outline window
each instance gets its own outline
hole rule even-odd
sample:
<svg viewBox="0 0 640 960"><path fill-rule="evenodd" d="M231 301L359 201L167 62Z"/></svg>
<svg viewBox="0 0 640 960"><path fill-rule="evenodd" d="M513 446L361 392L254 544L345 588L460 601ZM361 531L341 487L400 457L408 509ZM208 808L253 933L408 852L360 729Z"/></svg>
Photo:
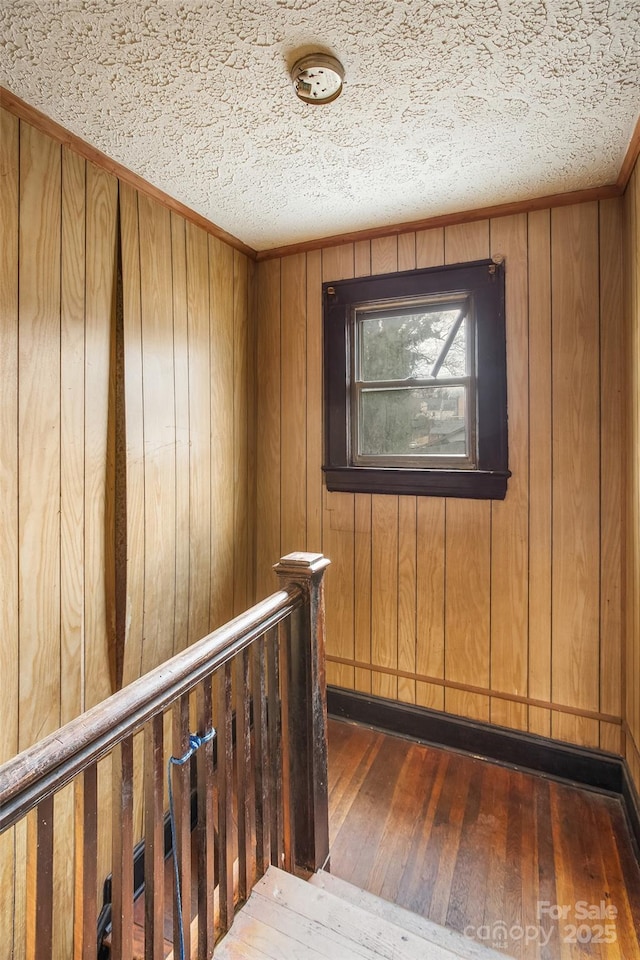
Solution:
<svg viewBox="0 0 640 960"><path fill-rule="evenodd" d="M328 490L504 499L509 472L507 465L506 364L504 313L504 269L502 263L485 261L324 284L325 474Z"/></svg>

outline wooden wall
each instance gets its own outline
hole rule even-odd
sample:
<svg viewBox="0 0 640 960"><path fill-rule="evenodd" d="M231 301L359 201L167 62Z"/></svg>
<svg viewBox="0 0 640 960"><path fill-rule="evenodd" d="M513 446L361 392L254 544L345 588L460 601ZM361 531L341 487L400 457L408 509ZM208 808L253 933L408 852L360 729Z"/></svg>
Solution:
<svg viewBox="0 0 640 960"><path fill-rule="evenodd" d="M640 793L640 163L637 163L627 188L624 200L625 226L625 246L626 312L629 319L628 364L630 410L628 440L628 508L626 549L627 561L626 596L627 626L624 662L626 681L625 726L625 753L636 787Z"/></svg>
<svg viewBox="0 0 640 960"><path fill-rule="evenodd" d="M260 595L269 592L269 558L292 549L322 550L332 561L327 584L328 682L577 743L621 751L622 513L623 392L622 207L620 200L609 200L329 247L259 263L258 398L257 584ZM483 258L498 253L506 256L510 483L505 502L328 493L322 483L322 342L321 285L323 281Z"/></svg>
<svg viewBox="0 0 640 960"><path fill-rule="evenodd" d="M0 114L0 531L0 678L0 763L109 695L116 685L116 653L125 684L245 608L253 592L252 379L253 265L246 257L3 110ZM0 940L10 943L13 865L26 862L27 831L21 828L0 840ZM73 815L72 796L67 790L56 801L56 883L60 897L70 881L69 839ZM65 955L74 915L70 909L57 918L56 955ZM30 904L27 887L15 886L15 924L19 930ZM117 310L118 205L122 235L122 310ZM108 870L110 837L101 835L101 881ZM101 772L103 800L108 806L109 772Z"/></svg>

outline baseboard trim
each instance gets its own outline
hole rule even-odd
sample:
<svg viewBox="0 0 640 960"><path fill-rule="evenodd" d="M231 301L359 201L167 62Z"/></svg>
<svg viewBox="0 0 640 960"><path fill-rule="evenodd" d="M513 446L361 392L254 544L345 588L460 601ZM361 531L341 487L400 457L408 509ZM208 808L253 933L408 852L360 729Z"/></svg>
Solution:
<svg viewBox="0 0 640 960"><path fill-rule="evenodd" d="M640 802L626 762L622 757L600 750L581 747L540 736L446 714L423 707L330 686L327 691L328 714L334 718L354 721L389 733L411 738L434 746L458 750L496 762L615 794L621 798L636 851L640 851Z"/></svg>

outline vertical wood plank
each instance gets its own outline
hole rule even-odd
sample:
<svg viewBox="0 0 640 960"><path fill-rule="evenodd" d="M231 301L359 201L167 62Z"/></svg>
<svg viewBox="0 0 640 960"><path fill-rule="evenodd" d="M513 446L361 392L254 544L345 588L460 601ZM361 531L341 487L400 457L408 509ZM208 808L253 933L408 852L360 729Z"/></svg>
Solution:
<svg viewBox="0 0 640 960"><path fill-rule="evenodd" d="M247 442L248 446L247 465L249 499L247 509L247 519L249 535L248 550L247 575L248 604L256 602L255 558L256 554L256 525L257 467L257 389L256 385L257 353L257 265L254 260L248 259L247 349L248 379L247 385L248 427Z"/></svg>
<svg viewBox="0 0 640 960"><path fill-rule="evenodd" d="M371 240L371 274L379 274L392 273L398 271L398 240L397 236L388 236Z"/></svg>
<svg viewBox="0 0 640 960"><path fill-rule="evenodd" d="M622 712L621 678L622 596L622 537L624 529L622 463L621 451L626 447L626 381L624 368L622 204L619 199L599 203L600 246L600 337L601 443L600 456L601 536L600 661L600 710L618 717ZM616 742L616 733L608 730L606 724L600 724L602 747Z"/></svg>
<svg viewBox="0 0 640 960"><path fill-rule="evenodd" d="M640 431L640 170L637 164L625 192L624 238L625 268L625 312L628 317L626 345L628 356L626 367L629 399L628 427L626 440L629 446L625 479L627 487L625 560L626 565L625 600L626 611L625 622L626 635L622 658L624 673L623 709L625 717L625 753L635 785L640 791L640 764L637 749L640 738L640 692L637 684L630 681L640 674Z"/></svg>
<svg viewBox="0 0 640 960"><path fill-rule="evenodd" d="M355 505L353 493L330 492L325 489L323 511L323 537L322 552L333 561L326 575L326 654L352 659L354 654ZM337 247L324 248L322 252L322 275L323 283L353 277L354 267L354 244L345 244ZM354 687L354 671L351 666L327 663L327 682L350 689Z"/></svg>
<svg viewBox="0 0 640 960"><path fill-rule="evenodd" d="M144 442L145 559L144 572L144 636L141 667L143 675L172 655L174 647L175 591L175 426L173 305L170 213L158 203L140 194L138 200L139 216Z"/></svg>
<svg viewBox="0 0 640 960"><path fill-rule="evenodd" d="M280 475L282 470L280 416L280 260L260 262L258 269L258 287L260 291L258 309L258 351L257 388L258 394L257 449L257 513L258 531L256 545L256 574L257 596L262 597L269 595L273 590L272 566L281 555L280 542Z"/></svg>
<svg viewBox="0 0 640 960"><path fill-rule="evenodd" d="M372 585L371 581L372 571L371 556L372 552L371 501L371 494L359 494L355 496L354 581L354 647L355 659L363 663L371 663L371 593ZM370 670L355 668L355 690L371 693L372 675Z"/></svg>
<svg viewBox="0 0 640 960"><path fill-rule="evenodd" d="M322 527L323 479L322 475L323 447L322 426L323 422L322 399L323 393L322 370L322 346L323 342L322 325L322 251L310 251L306 256L306 403L307 459L306 550L310 552L322 552Z"/></svg>
<svg viewBox="0 0 640 960"><path fill-rule="evenodd" d="M19 464L20 621L20 701L19 746L22 750L56 728L60 721L60 525L59 513L60 429L60 287L61 147L26 124L22 124L20 140L19 355L19 413L18 436Z"/></svg>
<svg viewBox="0 0 640 960"><path fill-rule="evenodd" d="M247 397L249 374L247 363L248 357L247 332L248 286L247 257L234 249L233 253L234 275L234 329L233 352L234 388L233 400L234 422L234 541L234 614L239 614L247 608L247 588L249 573L248 545L249 541L248 514L249 487L248 480L248 410Z"/></svg>
<svg viewBox="0 0 640 960"><path fill-rule="evenodd" d="M281 478L281 555L303 549L306 541L306 509L307 475L306 423L307 419L305 377L306 355L306 258L303 253L283 258L281 265L281 460L286 465Z"/></svg>
<svg viewBox="0 0 640 960"><path fill-rule="evenodd" d="M211 491L210 479L211 451L209 288L208 238L205 232L191 223L186 223L187 260L187 293L189 360L190 483L190 569L189 644L202 638L209 631L211 529L210 525ZM226 408L220 415L232 417L232 409Z"/></svg>
<svg viewBox="0 0 640 960"><path fill-rule="evenodd" d="M551 700L551 585L552 470L551 313L551 254L550 211L542 210L528 214L529 278L529 436L530 485L529 496L529 659L528 672L529 694L534 699ZM550 736L550 712L537 707L529 707L529 731L543 735Z"/></svg>
<svg viewBox="0 0 640 960"><path fill-rule="evenodd" d="M450 509L454 501L448 500L446 512L445 631L445 679L476 686L489 688L490 616L490 510L477 510L478 502L470 500L455 501L455 509ZM445 707L447 711L480 720L489 720L489 699L485 696L452 689L445 689Z"/></svg>
<svg viewBox="0 0 640 960"><path fill-rule="evenodd" d="M417 628L416 618L417 604L417 497L401 496L398 500L398 608L397 613L398 659L398 669L407 672L416 672ZM416 703L416 682L400 677L398 681L398 699L410 703Z"/></svg>
<svg viewBox="0 0 640 960"><path fill-rule="evenodd" d="M600 434L599 425L599 352L597 203L554 209L551 214L552 254L553 499L552 694L554 701L597 711L599 703L599 530L600 516L599 455ZM553 714L552 733L558 738L586 744L598 742L597 722L567 715Z"/></svg>
<svg viewBox="0 0 640 960"><path fill-rule="evenodd" d="M371 658L374 665L398 669L398 496L372 495L372 534L371 549L372 559ZM380 673L372 673L372 691L375 695L397 699L398 693L398 681L396 676Z"/></svg>
<svg viewBox="0 0 640 960"><path fill-rule="evenodd" d="M190 539L188 535L190 518L190 476L189 465L190 453L189 430L189 373L186 250L186 227L184 219L172 212L170 223L171 231L172 295L173 321L173 380L175 411L175 573L174 638L174 654L187 647L188 641L190 574Z"/></svg>
<svg viewBox="0 0 640 960"><path fill-rule="evenodd" d="M417 539L416 575L417 589L416 621L417 625L416 672L428 676L444 678L445 576L445 502L444 498L418 497L416 521ZM445 694L442 686L418 682L416 686L416 701L419 705L443 710Z"/></svg>
<svg viewBox="0 0 640 960"><path fill-rule="evenodd" d="M85 636L91 639L86 644L85 665L85 709L105 699L110 694L109 641L107 627L112 611L107 611L105 592L105 565L106 547L105 524L105 466L107 453L110 335L115 299L117 182L115 178L87 162L86 173L87 204L86 239L86 329L85 352L85 516L84 539L85 573ZM104 863L108 862L108 844L102 844ZM110 787L105 783L105 789L110 797Z"/></svg>
<svg viewBox="0 0 640 960"><path fill-rule="evenodd" d="M445 670L447 678L488 687L490 680L490 581L491 547L491 503L487 501L468 501L448 499L446 503ZM474 222L445 228L445 263L450 264L485 258L490 254L489 221ZM448 689L445 694L445 709L450 712L479 719L489 719L489 702L487 697Z"/></svg>
<svg viewBox="0 0 640 960"><path fill-rule="evenodd" d="M235 499L232 493L234 486L234 466L236 455L234 443L234 332L234 258L232 249L216 238L209 237L210 322L211 408L211 577L210 628L214 629L232 618L234 611L234 525Z"/></svg>
<svg viewBox="0 0 640 960"><path fill-rule="evenodd" d="M3 532L3 543L0 552L0 581L2 585L3 601L0 605L0 673L3 679L3 695L0 699L0 727L3 733L0 743L0 764L18 752L19 681L19 601L18 554L19 532L18 507L18 233L19 207L19 124L17 118L0 109L0 241L0 406L0 486L3 492L0 502L0 527ZM14 909L14 830L9 830L0 836L0 928L5 932L10 953L13 939ZM19 922L24 919L15 914L15 919Z"/></svg>
<svg viewBox="0 0 640 960"><path fill-rule="evenodd" d="M145 515L144 476L144 421L142 375L142 329L140 291L140 247L137 192L125 184L120 184L120 220L122 256L124 368L124 384L126 419L127 523L127 576L126 627L123 669L123 681L125 685L141 675L145 563L144 542Z"/></svg>
<svg viewBox="0 0 640 960"><path fill-rule="evenodd" d="M529 599L528 595L529 413L529 342L527 252L527 216L523 214L491 221L491 253L506 257L506 303L507 374L509 430L509 467L512 472L506 499L492 503L491 521L491 689L523 696L527 696ZM491 700L491 721L500 725L526 730L528 726L528 711L525 705L505 700Z"/></svg>
<svg viewBox="0 0 640 960"><path fill-rule="evenodd" d="M409 232L400 234L397 238L397 250L398 264L397 269L400 271L411 270L415 269L417 265L416 258L417 251L416 242L416 232Z"/></svg>
<svg viewBox="0 0 640 960"><path fill-rule="evenodd" d="M82 711L84 695L84 549L83 538L84 516L84 466L85 274L85 161L65 147L62 151L61 296L61 456L60 466L61 560L61 671L64 681L61 693L61 724L66 723Z"/></svg>

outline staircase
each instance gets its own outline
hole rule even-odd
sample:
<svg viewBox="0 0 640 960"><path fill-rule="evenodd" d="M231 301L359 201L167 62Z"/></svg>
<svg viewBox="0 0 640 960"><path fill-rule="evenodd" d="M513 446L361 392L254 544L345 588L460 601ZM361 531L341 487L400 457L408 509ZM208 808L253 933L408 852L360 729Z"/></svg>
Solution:
<svg viewBox="0 0 640 960"><path fill-rule="evenodd" d="M496 952L472 941L457 932L440 926L323 872L316 874L307 882L271 866L264 877L254 888L248 901L236 916L231 929L215 950L215 960L319 960L324 957L333 960L484 960L504 960L505 954Z"/></svg>

